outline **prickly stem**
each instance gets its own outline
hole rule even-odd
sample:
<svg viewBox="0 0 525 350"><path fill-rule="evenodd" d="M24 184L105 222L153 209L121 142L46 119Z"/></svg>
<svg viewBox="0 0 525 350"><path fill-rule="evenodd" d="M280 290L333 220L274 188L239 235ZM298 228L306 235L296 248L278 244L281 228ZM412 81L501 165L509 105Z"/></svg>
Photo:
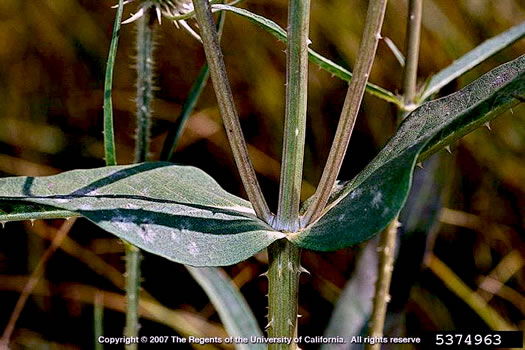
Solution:
<svg viewBox="0 0 525 350"><path fill-rule="evenodd" d="M124 334L127 337L138 337L139 325L138 318L139 311L138 307L139 303L140 268L141 255L140 250L129 243L125 242L126 258L126 317L126 324ZM126 350L137 350L137 343L132 344L126 345Z"/></svg>
<svg viewBox="0 0 525 350"><path fill-rule="evenodd" d="M146 162L149 149L151 121L152 87L153 63L153 37L154 15L150 8L146 14L137 20L137 31L136 44L137 56L136 69L137 75L136 94L136 103L137 123L135 153L135 163ZM141 278L140 268L141 252L137 247L125 242L126 258L126 317L125 336L132 338L138 336L139 328L139 311L138 307L139 303L139 290ZM138 345L135 342L125 346L127 350L136 350Z"/></svg>
<svg viewBox="0 0 525 350"><path fill-rule="evenodd" d="M137 84L136 89L137 93L136 100L137 126L136 132L135 161L137 163L146 161L148 156L150 140L151 118L152 111L151 106L153 97L152 93L153 89L153 53L154 45L153 40L155 20L149 10L148 13L137 20L137 36L136 40L137 60L136 64L137 80Z"/></svg>
<svg viewBox="0 0 525 350"><path fill-rule="evenodd" d="M294 338L297 334L298 295L299 279L300 273L304 270L300 265L300 248L291 243L285 238L274 243L268 248L269 260L269 269L268 273L269 285L269 298L268 302L269 308L269 326L267 330L269 337L285 337ZM293 344L289 346L285 344L269 344L269 350L293 349L297 349L297 344Z"/></svg>
<svg viewBox="0 0 525 350"><path fill-rule="evenodd" d="M387 305L391 298L389 294L390 285L392 274L394 258L395 241L397 236L397 230L400 225L396 217L382 233L378 249L379 257L379 261L378 278L376 282L376 290L374 298L372 315L370 320L369 333L370 337L382 337ZM380 344L365 344L365 350L380 350Z"/></svg>

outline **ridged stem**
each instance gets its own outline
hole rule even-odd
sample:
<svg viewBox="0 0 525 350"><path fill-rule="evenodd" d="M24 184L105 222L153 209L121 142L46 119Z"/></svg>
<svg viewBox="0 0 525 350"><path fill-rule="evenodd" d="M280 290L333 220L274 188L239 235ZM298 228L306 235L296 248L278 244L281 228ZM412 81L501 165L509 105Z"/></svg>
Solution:
<svg viewBox="0 0 525 350"><path fill-rule="evenodd" d="M126 324L124 334L127 337L137 337L139 329L139 299L140 277L140 263L141 257L140 250L136 247L124 241L126 254ZM125 346L126 350L135 350L139 347L137 343L133 343Z"/></svg>
<svg viewBox="0 0 525 350"><path fill-rule="evenodd" d="M390 299L389 291L393 268L395 249L395 242L399 223L396 217L381 234L380 242L378 247L379 257L378 278L376 282L376 289L374 297L372 313L370 323L369 336L374 337L382 337L387 306ZM365 345L366 350L380 350L380 342L373 345L369 344Z"/></svg>
<svg viewBox="0 0 525 350"><path fill-rule="evenodd" d="M137 123L135 153L135 163L146 162L149 150L152 111L151 107L153 96L152 97L153 85L153 51L154 47L153 38L154 27L155 22L150 9L146 14L137 20L136 52L137 50L136 65L137 80L136 89L136 103Z"/></svg>
<svg viewBox="0 0 525 350"><path fill-rule="evenodd" d="M137 52L136 65L137 80L136 87L136 104L137 122L135 152L135 163L145 162L148 157L149 150L153 93L153 52L154 46L153 42L154 28L155 21L151 8L146 14L137 20L137 25L136 48ZM140 249L124 241L126 256L126 324L124 334L127 337L137 337L139 330L139 312L138 308L139 302L139 292L141 275L140 268L141 253ZM139 347L135 342L126 346L126 350L135 350Z"/></svg>
<svg viewBox="0 0 525 350"><path fill-rule="evenodd" d="M224 126L237 167L245 189L249 199L258 217L270 224L273 220L273 215L270 210L262 193L256 174L249 156L245 139L243 135L226 71L223 57L209 2L206 0L193 0L197 21L199 25L205 53L210 70L210 74L216 95Z"/></svg>
<svg viewBox="0 0 525 350"><path fill-rule="evenodd" d="M417 75L419 54L421 25L423 0L409 0L409 11L407 25L406 55L406 61L403 78L403 94L404 110L412 110L415 108L414 101L416 97L416 91Z"/></svg>
<svg viewBox="0 0 525 350"><path fill-rule="evenodd" d="M332 146L318 186L311 203L301 221L303 227L318 219L326 205L335 183L341 167L356 120L357 116L376 53L378 42L381 37L381 30L386 8L387 0L370 0L368 8L367 16L359 53L351 81L348 88L342 111Z"/></svg>
<svg viewBox="0 0 525 350"><path fill-rule="evenodd" d="M275 242L268 247L269 265L269 269L267 274L268 280L268 323L266 328L269 337L274 338L288 337L292 339L297 336L298 297L299 277L302 270L300 262L301 249L286 239L282 239ZM292 343L290 346L283 344L268 344L268 350L280 350L297 349L297 344Z"/></svg>
<svg viewBox="0 0 525 350"><path fill-rule="evenodd" d="M303 167L307 109L308 58L310 0L290 0L288 8L288 32L286 74L286 107L284 129L278 209L275 228L295 233L299 227L298 216L300 201Z"/></svg>

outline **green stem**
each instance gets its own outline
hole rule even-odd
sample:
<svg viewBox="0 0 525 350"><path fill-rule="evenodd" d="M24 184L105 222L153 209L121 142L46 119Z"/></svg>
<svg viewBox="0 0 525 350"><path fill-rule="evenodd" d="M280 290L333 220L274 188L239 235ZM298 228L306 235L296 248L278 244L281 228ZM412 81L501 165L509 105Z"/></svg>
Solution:
<svg viewBox="0 0 525 350"><path fill-rule="evenodd" d="M137 59L136 66L137 78L136 95L137 119L136 141L135 150L135 163L145 162L148 156L150 139L152 108L151 110L153 85L152 84L153 68L152 64L153 60L153 26L155 22L150 10L137 21L137 34L136 41Z"/></svg>
<svg viewBox="0 0 525 350"><path fill-rule="evenodd" d="M245 18L263 29L272 35L278 40L284 43L287 43L287 36L286 31L274 22L262 16L253 13L245 9L227 5L216 4L212 6L212 11L227 11L232 12ZM314 63L327 72L340 79L350 82L352 76L351 72L333 62L310 48L308 50L309 60ZM368 82L366 86L366 91L371 94L386 101L396 104L398 106L402 106L402 101L393 93L381 87Z"/></svg>
<svg viewBox="0 0 525 350"><path fill-rule="evenodd" d="M299 228L298 217L301 189L304 154L307 108L308 58L310 0L290 0L289 2L287 55L286 70L286 108L281 168L279 200L276 224L278 229L294 232Z"/></svg>
<svg viewBox="0 0 525 350"><path fill-rule="evenodd" d="M288 337L292 339L297 336L298 291L300 274L303 269L300 265L300 260L301 250L286 239L282 239L275 242L268 247L269 265L268 276L268 304L269 308L267 329L269 337L274 338ZM293 349L297 349L297 344L293 344L289 346L285 344L269 344L269 350Z"/></svg>
<svg viewBox="0 0 525 350"><path fill-rule="evenodd" d="M141 257L140 250L136 247L124 241L126 253L126 324L124 334L127 337L137 337L139 328L139 298L140 276L140 263ZM126 345L126 350L136 350L138 346L137 343Z"/></svg>
<svg viewBox="0 0 525 350"><path fill-rule="evenodd" d="M352 78L347 93L334 140L322 175L317 189L315 193L311 204L308 208L302 220L302 227L306 226L320 217L327 203L340 170L348 145L353 129L373 63L379 39L381 38L381 30L386 8L387 0L370 0L368 10L367 17L359 53Z"/></svg>
<svg viewBox="0 0 525 350"><path fill-rule="evenodd" d="M376 289L373 304L373 309L370 322L369 336L374 337L382 337L387 305L390 300L389 291L393 268L394 254L396 236L399 223L396 217L382 233L378 249L379 253L379 263L378 278L376 282ZM380 350L380 343L373 344L375 345L367 344L365 347L366 350Z"/></svg>
<svg viewBox="0 0 525 350"><path fill-rule="evenodd" d="M406 59L405 70L404 68L403 94L404 110L409 111L413 110L416 106L414 102L416 97L416 89L420 39L422 12L422 0L410 0L409 5L409 12L407 24Z"/></svg>
<svg viewBox="0 0 525 350"><path fill-rule="evenodd" d="M249 199L258 217L269 223L273 220L273 215L270 211L262 192L254 169L248 154L247 146L242 131L226 71L222 52L219 44L218 35L212 15L210 5L207 0L193 0L197 21L201 30L201 35L213 85L226 132L235 161Z"/></svg>

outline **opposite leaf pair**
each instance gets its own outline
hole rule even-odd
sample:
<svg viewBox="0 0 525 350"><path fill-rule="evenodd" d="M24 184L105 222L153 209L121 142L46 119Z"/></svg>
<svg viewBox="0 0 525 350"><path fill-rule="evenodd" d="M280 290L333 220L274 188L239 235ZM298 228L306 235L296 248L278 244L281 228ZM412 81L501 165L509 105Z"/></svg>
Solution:
<svg viewBox="0 0 525 350"><path fill-rule="evenodd" d="M285 238L302 248L325 251L334 250L354 245L370 238L385 227L400 211L408 193L415 164L510 108L519 103L525 95L525 55L491 71L463 89L449 96L424 104L409 115L392 138L369 165L340 191L326 208L321 218L302 230L287 235L274 229L255 217L250 203L226 192L210 177L199 169L162 162L84 170L76 170L49 177L33 178L26 177L4 178L0 180L0 200L7 202L0 204L0 221L18 220L21 214L35 218L52 217L58 207L85 217L107 231L147 251L174 261L195 266L216 266L233 264L246 259L279 239ZM31 204L50 206L45 208Z"/></svg>

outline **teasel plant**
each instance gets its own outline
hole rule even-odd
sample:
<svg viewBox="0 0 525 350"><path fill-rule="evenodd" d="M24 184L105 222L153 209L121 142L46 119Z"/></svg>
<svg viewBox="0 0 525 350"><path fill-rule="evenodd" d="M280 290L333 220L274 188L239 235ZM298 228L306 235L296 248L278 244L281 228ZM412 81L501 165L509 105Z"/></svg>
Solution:
<svg viewBox="0 0 525 350"><path fill-rule="evenodd" d="M116 45L118 45L119 25L135 24L136 28L135 48L136 52L135 60L136 82L136 117L135 150L134 163L142 163L149 160L149 148L151 139L152 108L154 85L154 65L155 31L157 25L161 25L163 17L168 17L178 28L182 27L191 35L200 41L200 37L184 19L177 20L173 17L183 15L193 11L192 1L178 0L155 0L141 1L138 5L137 12L121 23L122 13L124 5L134 2L133 0L119 2L114 8L118 7L111 50L116 50ZM139 248L124 240L126 259L126 323L124 333L125 337L137 337L140 329L138 316L139 312L140 286L141 275L140 264L142 257ZM116 165L116 159L114 141L112 130L113 121L105 117L105 137L106 165ZM125 346L129 350L137 349L137 344L133 343ZM108 72L112 74L113 62L108 62ZM110 90L111 81L106 80L106 91ZM110 60L114 60L115 52L110 52Z"/></svg>
<svg viewBox="0 0 525 350"><path fill-rule="evenodd" d="M104 142L106 163L109 167L84 171L80 177L76 171L42 179L31 178L33 196L25 193L26 177L0 179L0 199L7 201L17 200L53 206L47 211L12 216L0 211L4 221L81 215L126 241L127 269L127 316L125 336L136 337L138 333L138 293L140 277L140 247L157 255L188 266L188 270L210 296L229 334L251 336L261 333L245 303L228 278L212 266L233 265L267 248L269 260L268 322L266 328L269 337L295 339L297 332L299 274L305 271L300 262L301 250L332 251L359 244L383 230L379 252L380 260L370 335L382 336L398 226L398 215L406 200L416 164L504 111L522 102L525 91L525 55L496 68L460 91L444 98L424 103L444 86L482 61L525 35L525 25L515 27L475 49L435 76L419 93L416 87L421 0L410 0L409 24L404 79L404 91L401 97L368 82L382 29L387 0L370 0L360 47L353 74L309 48L310 0L289 0L287 31L266 18L232 6L200 0L190 2L119 0L107 68L104 98ZM165 18L180 25L202 42L207 62L196 79L174 131L170 130L160 160L170 160L187 117L210 74L228 140L249 202L226 192L209 176L197 168L180 166L164 162L148 162L153 92L154 30ZM280 188L276 213L272 213L260 188L241 128L220 45L221 20L215 23L213 11L228 11L249 19L286 44L286 101ZM317 189L310 199L300 203L305 140L308 60L349 83L347 93L332 146ZM137 140L135 160L138 164L115 167L116 161L111 95L114 63L121 23L137 25ZM344 184L336 183L365 91L396 105L403 121L388 143L354 179ZM122 23L123 6L133 1L138 10ZM153 188L152 192L137 198L136 187L145 181ZM269 344L269 349L296 349L298 344ZM262 344L237 344L239 348L262 349ZM122 198L140 209L123 210ZM94 201L93 190L105 195L104 200ZM197 32L188 23L195 16Z"/></svg>

